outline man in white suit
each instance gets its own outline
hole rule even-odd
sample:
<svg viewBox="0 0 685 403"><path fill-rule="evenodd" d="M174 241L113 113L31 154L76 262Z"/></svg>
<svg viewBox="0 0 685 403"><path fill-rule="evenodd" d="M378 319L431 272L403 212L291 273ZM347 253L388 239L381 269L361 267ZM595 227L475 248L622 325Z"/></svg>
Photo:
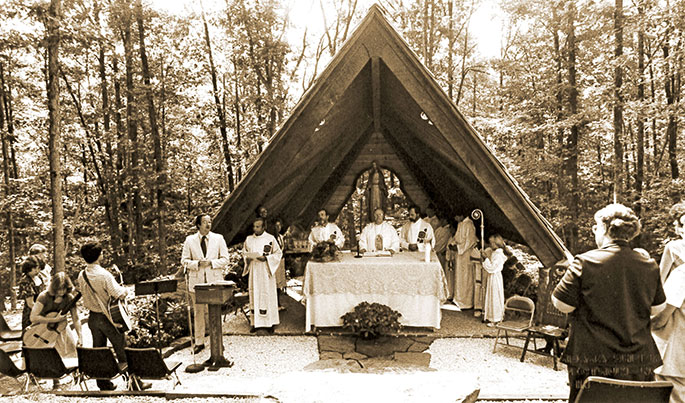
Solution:
<svg viewBox="0 0 685 403"><path fill-rule="evenodd" d="M211 283L223 279L223 269L227 266L229 261L227 245L223 236L209 231L213 220L209 215L201 214L195 217L195 224L198 229L197 233L188 236L184 242L181 263L188 275L188 286L194 307L194 322L195 354L204 348L205 320L207 313L207 304L197 304L195 300L194 285L202 283Z"/></svg>

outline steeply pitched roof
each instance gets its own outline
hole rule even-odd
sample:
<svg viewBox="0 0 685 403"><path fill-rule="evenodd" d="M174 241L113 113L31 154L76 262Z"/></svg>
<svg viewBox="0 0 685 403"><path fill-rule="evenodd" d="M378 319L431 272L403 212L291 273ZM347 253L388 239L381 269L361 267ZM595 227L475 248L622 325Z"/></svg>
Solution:
<svg viewBox="0 0 685 403"><path fill-rule="evenodd" d="M286 223L299 218L312 222L319 208L324 207L335 217L354 190L357 178L376 161L382 167L392 170L401 181L403 193L422 208L432 203L449 213L467 215L477 207L484 212L487 233L499 233L506 238L528 245L545 265L549 266L568 256L568 252L549 224L447 96L415 54L388 22L379 7L374 5L352 35L305 94L259 158L224 203L214 220L213 230L224 235L229 244L241 241L254 216L254 209L260 204L265 205L272 216L281 216Z"/></svg>

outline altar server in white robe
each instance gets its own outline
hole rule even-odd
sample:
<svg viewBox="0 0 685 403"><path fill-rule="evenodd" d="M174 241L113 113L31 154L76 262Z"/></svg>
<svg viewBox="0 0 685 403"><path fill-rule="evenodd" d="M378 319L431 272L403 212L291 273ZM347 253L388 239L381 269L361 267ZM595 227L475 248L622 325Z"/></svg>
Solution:
<svg viewBox="0 0 685 403"><path fill-rule="evenodd" d="M223 235L211 232L212 218L204 213L195 217L195 222L198 232L187 237L183 246L181 262L188 275L188 286L191 298L194 305L195 349L197 353L204 348L205 323L207 315L207 304L196 304L195 299L194 285L202 283L211 283L216 281L223 280L223 269L229 264L229 256L227 246Z"/></svg>
<svg viewBox="0 0 685 403"><path fill-rule="evenodd" d="M315 225L312 229L309 236L310 249L320 242L329 241L333 242L339 249L342 249L344 242L344 237L342 232L338 226L334 223L329 223L329 216L326 209L322 208L317 213L317 220Z"/></svg>
<svg viewBox="0 0 685 403"><path fill-rule="evenodd" d="M454 303L461 309L469 309L474 308L474 267L471 261L471 255L472 249L476 247L478 239L477 239L474 225L470 218L456 214L457 228L449 244L447 255L447 260L452 262L453 272L453 278L452 283L454 288L452 292Z"/></svg>
<svg viewBox="0 0 685 403"><path fill-rule="evenodd" d="M279 324L279 320L276 279L275 275L282 258L282 251L276 239L270 234L265 231L265 222L263 218L256 218L253 222L253 228L254 234L247 237L244 244L243 254L245 262L245 269L249 274L249 303L252 314L251 318L252 332L258 328L266 328L273 333L273 326Z"/></svg>
<svg viewBox="0 0 685 403"><path fill-rule="evenodd" d="M415 251L418 250L423 252L426 244L430 244L432 249L434 249L435 243L434 231L431 225L425 220L421 218L421 212L418 206L413 205L408 208L410 222L403 225L400 232L400 247L405 250Z"/></svg>
<svg viewBox="0 0 685 403"><path fill-rule="evenodd" d="M490 247L486 249L484 253L486 258L483 261L483 267L488 273L488 278L486 288L484 308L484 320L490 322L488 325L502 321L504 312L504 296L502 272L504 264L507 259L504 250L505 246L504 241L500 235L491 235L489 238Z"/></svg>
<svg viewBox="0 0 685 403"><path fill-rule="evenodd" d="M374 209L374 222L367 224L362 231L359 242L359 248L361 253L379 251L390 251L394 253L399 251L400 241L397 232L393 226L384 221L384 211L380 208Z"/></svg>

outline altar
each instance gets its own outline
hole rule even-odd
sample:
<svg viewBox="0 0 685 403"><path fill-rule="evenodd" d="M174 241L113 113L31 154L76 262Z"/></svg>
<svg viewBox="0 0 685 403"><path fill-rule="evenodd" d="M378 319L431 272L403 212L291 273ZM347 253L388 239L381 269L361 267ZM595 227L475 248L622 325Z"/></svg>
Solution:
<svg viewBox="0 0 685 403"><path fill-rule="evenodd" d="M401 252L389 257L371 257L355 258L353 252L342 253L340 260L325 263L309 261L306 267L303 288L306 304L305 322L307 332L313 327L336 327L343 326L341 316L350 311L358 304L365 301L384 304L401 313L400 323L404 326L440 328L441 316L440 306L447 296L447 283L442 269L434 253L430 262L424 262L424 252Z"/></svg>

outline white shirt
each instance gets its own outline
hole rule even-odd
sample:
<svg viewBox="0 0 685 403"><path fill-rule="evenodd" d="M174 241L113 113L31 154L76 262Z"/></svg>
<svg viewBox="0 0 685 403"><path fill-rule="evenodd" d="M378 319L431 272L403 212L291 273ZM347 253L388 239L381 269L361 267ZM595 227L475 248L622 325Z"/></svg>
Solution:
<svg viewBox="0 0 685 403"><path fill-rule="evenodd" d="M396 252L399 251L400 241L395 228L387 222L383 222L382 224L378 225L374 223L367 224L363 230L359 242L359 250L364 249L370 252L376 251L375 242L377 236L380 235L383 240L383 250L392 250Z"/></svg>
<svg viewBox="0 0 685 403"><path fill-rule="evenodd" d="M409 244L417 244L420 251L424 251L424 243L419 243L419 233L423 231L425 234L423 242L430 243L432 248L435 245L434 232L431 225L423 219L420 219L415 222L409 222L403 225L400 234L400 246L404 249L408 249Z"/></svg>
<svg viewBox="0 0 685 403"><path fill-rule="evenodd" d="M335 234L335 245L340 249L342 249L344 242L344 236L342 232L338 226L334 223L328 223L324 226L318 225L312 228L309 237L310 248L312 248L317 244L321 242L328 241L330 238L331 234Z"/></svg>

